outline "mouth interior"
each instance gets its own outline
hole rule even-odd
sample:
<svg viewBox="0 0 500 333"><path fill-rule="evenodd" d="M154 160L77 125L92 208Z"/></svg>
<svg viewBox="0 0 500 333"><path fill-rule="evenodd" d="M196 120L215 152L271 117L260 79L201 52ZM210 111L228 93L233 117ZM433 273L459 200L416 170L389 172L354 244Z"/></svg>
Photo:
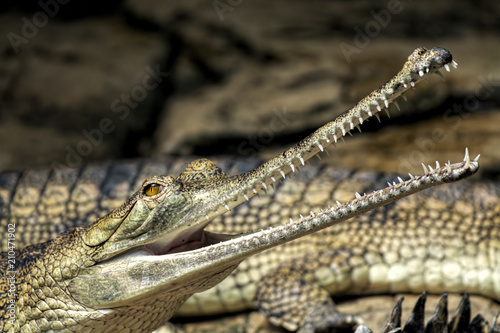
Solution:
<svg viewBox="0 0 500 333"><path fill-rule="evenodd" d="M164 255L195 250L235 238L237 235L218 234L209 232L204 230L207 225L211 222L211 220L204 223L200 223L180 231L171 233L160 239L152 243L145 246L145 250L151 255Z"/></svg>

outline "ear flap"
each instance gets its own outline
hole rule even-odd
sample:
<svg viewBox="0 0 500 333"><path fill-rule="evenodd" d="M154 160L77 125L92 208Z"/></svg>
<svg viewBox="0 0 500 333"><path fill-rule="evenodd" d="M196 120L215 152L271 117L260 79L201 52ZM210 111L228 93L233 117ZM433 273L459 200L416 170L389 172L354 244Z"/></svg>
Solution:
<svg viewBox="0 0 500 333"><path fill-rule="evenodd" d="M95 221L93 224L86 228L86 229L82 236L83 240L87 246L95 246L100 244L106 241L113 235L116 230L127 216L132 208L136 202L138 198L139 193L137 191L129 200L119 207L117 208L107 215Z"/></svg>

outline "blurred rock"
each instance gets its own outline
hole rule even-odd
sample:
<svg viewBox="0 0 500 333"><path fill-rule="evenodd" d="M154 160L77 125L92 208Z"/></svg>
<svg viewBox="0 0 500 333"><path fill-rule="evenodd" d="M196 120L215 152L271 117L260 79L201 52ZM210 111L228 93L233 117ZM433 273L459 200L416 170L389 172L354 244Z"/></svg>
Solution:
<svg viewBox="0 0 500 333"><path fill-rule="evenodd" d="M158 108L158 102L162 97L167 75L163 71L168 49L160 35L152 33L146 34L130 28L119 18L95 18L72 22L52 20L29 35L22 34L23 16L5 13L1 18L1 34L10 37L2 40L1 68L2 76L0 87L3 98L0 111L0 143L3 153L0 162L3 167L23 167L56 162L73 167L84 161L122 156L117 153L127 141L127 135L150 124L149 120Z"/></svg>
<svg viewBox="0 0 500 333"><path fill-rule="evenodd" d="M72 21L61 21L57 15L39 27L33 37L22 37L27 20L33 24L37 8L23 7L23 12L4 13L1 18L0 31L7 37L1 41L0 90L2 97L0 116L1 168L20 168L50 163L73 164L99 159L168 154L223 154L266 157L302 138L320 125L332 119L396 73L411 51L418 46L441 46L451 50L460 67L447 74L444 83L437 77L408 93L409 103L400 103L403 112L391 111L392 118L379 125L371 121L363 126L364 138L349 140L327 161L358 167L399 171L400 155L407 155L418 147L417 137L410 123L426 122L449 131L454 130L453 122L444 120L446 111L456 103L463 104L479 90L488 93L486 97L478 99L471 117L457 114L462 119L457 138L424 152L426 162L462 152L465 144L484 154L483 166L493 169L500 153L482 144L495 144L496 131L491 126L500 103L499 91L500 71L497 66L498 24L495 14L500 12L500 4L484 1L473 3L444 1L429 7L429 2L366 1L340 2L323 1L229 2L224 1L176 3L153 0L129 0L111 14ZM143 79L156 68L169 73L162 85L141 95ZM124 100L134 92L142 101L135 106L135 100ZM28 41L18 39L13 48L12 32ZM354 53L346 54L345 44L356 48ZM359 159L352 151L363 152L364 159ZM481 88L482 82L489 82L488 91ZM464 140L474 136L474 144ZM107 134L101 128L114 128ZM31 150L36 142L36 153Z"/></svg>

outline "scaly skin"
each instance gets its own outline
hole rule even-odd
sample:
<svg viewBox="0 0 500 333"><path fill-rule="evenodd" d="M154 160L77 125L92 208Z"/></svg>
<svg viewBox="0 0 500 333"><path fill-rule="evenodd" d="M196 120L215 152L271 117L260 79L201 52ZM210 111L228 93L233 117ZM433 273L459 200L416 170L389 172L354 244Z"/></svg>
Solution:
<svg viewBox="0 0 500 333"><path fill-rule="evenodd" d="M228 177L212 163L205 161L194 162L177 178L165 176L152 177L124 204L88 227L71 229L46 243L36 244L10 254L3 253L0 265L3 271L17 270L15 277L8 272L2 278L1 328L8 332L21 331L101 332L106 330L148 332L165 322L191 294L209 288L222 280L244 259L256 253L321 229L428 187L442 183L455 181L472 174L479 168L476 161L469 161L468 154L462 163L447 166L377 192L357 198L343 205L285 225L229 240L227 236L203 232L203 228L216 217L239 204L287 173L334 141L381 109L381 102L387 106L411 84L451 62L451 55L444 49L420 49L415 51L398 75L331 123L327 124L293 147L253 170L233 177ZM31 213L24 206L11 205L6 219ZM15 298L7 294L15 286L19 294Z"/></svg>

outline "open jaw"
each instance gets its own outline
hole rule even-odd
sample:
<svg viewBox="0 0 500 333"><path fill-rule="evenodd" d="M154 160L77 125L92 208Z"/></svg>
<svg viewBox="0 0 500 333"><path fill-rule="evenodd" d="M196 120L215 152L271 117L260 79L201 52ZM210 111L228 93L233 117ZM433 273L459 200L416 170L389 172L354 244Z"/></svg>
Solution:
<svg viewBox="0 0 500 333"><path fill-rule="evenodd" d="M151 238L144 237L125 251L121 251L96 265L85 269L85 274L80 274L72 280L72 292L82 303L95 308L108 308L131 304L141 299L171 292L183 286L203 284L203 289L190 288L191 293L206 289L222 280L243 260L256 253L338 223L347 219L429 187L440 184L459 180L476 172L478 168L477 158L471 161L467 150L462 162L434 168L424 168L424 174L405 181L401 179L385 188L362 196L356 193L355 199L332 208L328 208L282 225L246 235L220 235L207 232L203 230L213 219L262 191L266 191L268 186L292 172L310 158L345 136L353 129L385 109L408 89L429 75L439 72L440 67L449 70L449 65L456 66L449 51L439 48L418 48L409 57L402 70L390 80L363 99L359 103L281 154L250 171L239 175L228 177L210 161L194 161L196 165L176 178L168 177L153 177L145 182L142 190L135 195L135 205L128 216L119 216L120 219L140 220L145 216L146 222L137 229ZM104 236L98 228L90 228L85 241L88 246L96 245L109 240L123 240L121 229L110 222ZM165 191L169 196L170 204L161 203L150 207L155 199L160 200ZM163 220L169 220L166 227L155 233L158 224L164 224ZM109 287L96 291L94 286L99 282ZM139 232L126 230L130 233L142 236ZM150 191L154 194L148 198L144 195Z"/></svg>
<svg viewBox="0 0 500 333"><path fill-rule="evenodd" d="M336 143L356 127L360 131L359 126L371 117L375 117L380 121L378 112L387 111L392 102L399 108L396 98L402 95L407 89L415 87L416 83L424 79L429 75L434 74L443 75L438 71L442 68L450 72L450 64L456 68L458 64L453 60L450 52L441 48L418 48L409 57L402 70L395 76L351 108L340 115L333 121L323 126L302 141L260 166L246 173L225 179L224 182L218 184L218 189L208 188L214 195L207 196L202 186L200 197L203 197L202 204L194 208L188 218L198 222L188 229L182 231L174 237L171 234L166 242L160 242L149 247L153 253L158 254L187 251L225 241L235 236L211 234L203 230L210 221L260 192L266 192L269 186L290 172L295 172L298 166L304 165L309 158L325 150L328 145Z"/></svg>
<svg viewBox="0 0 500 333"><path fill-rule="evenodd" d="M238 237L238 235L229 235L212 233L204 230L213 219L207 220L202 223L197 223L179 233L171 233L154 242L143 247L145 255L165 255L191 251L194 250L199 249Z"/></svg>

